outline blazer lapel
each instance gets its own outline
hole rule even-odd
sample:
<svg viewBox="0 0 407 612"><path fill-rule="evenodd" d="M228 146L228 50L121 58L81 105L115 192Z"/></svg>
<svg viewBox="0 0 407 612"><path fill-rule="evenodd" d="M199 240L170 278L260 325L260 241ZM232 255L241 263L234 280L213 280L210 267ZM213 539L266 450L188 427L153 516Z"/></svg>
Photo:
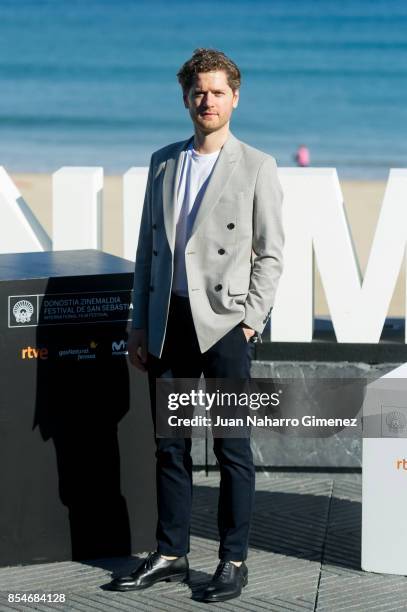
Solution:
<svg viewBox="0 0 407 612"><path fill-rule="evenodd" d="M163 200L163 209L164 223L168 242L172 252L174 252L175 240L175 224L174 220L175 214L175 207L177 195L177 188L182 164L184 157L184 153L193 137L182 142L175 147L173 153L167 158L163 180L163 190L162 194Z"/></svg>
<svg viewBox="0 0 407 612"><path fill-rule="evenodd" d="M197 214L192 228L191 235L195 233L201 223L216 205L226 187L231 176L241 155L239 141L230 133L227 140L220 151L219 156L215 165Z"/></svg>

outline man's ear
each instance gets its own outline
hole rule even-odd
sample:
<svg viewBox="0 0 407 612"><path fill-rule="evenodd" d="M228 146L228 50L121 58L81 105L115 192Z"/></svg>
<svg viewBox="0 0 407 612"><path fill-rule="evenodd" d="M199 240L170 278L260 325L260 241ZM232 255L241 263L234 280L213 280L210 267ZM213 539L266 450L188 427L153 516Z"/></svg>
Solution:
<svg viewBox="0 0 407 612"><path fill-rule="evenodd" d="M233 93L233 108L237 108L238 105L240 92L239 89L236 89Z"/></svg>

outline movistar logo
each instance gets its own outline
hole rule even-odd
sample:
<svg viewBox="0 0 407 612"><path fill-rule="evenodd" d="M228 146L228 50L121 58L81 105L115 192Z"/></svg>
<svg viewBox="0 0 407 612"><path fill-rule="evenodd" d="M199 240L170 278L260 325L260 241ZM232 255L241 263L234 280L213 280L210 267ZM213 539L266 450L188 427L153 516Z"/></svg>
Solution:
<svg viewBox="0 0 407 612"><path fill-rule="evenodd" d="M114 341L112 343L112 354L115 355L119 355L127 354L127 345L126 340L122 339L118 342Z"/></svg>

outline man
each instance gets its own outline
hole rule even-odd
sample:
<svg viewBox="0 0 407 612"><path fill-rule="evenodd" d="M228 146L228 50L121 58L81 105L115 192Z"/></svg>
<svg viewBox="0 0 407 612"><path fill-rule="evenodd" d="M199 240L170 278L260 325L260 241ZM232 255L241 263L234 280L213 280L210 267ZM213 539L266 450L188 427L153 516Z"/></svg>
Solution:
<svg viewBox="0 0 407 612"><path fill-rule="evenodd" d="M148 372L154 422L155 422L155 380L170 369L174 378L199 378L202 372L206 378L249 378L252 340L262 332L269 318L282 268L283 232L281 218L282 195L273 158L237 140L229 130L231 116L239 101L240 73L237 65L221 52L209 49L197 49L177 75L183 91L183 99L194 126L194 137L168 146L153 154L150 165L135 266L133 328L128 340L129 359L135 367ZM115 579L110 587L121 591L145 588L161 580L185 580L188 576L189 529L192 494L191 438L156 438L158 516L157 549L131 575ZM249 438L214 438L214 450L220 469L221 478L218 514L220 562L202 600L215 602L237 597L248 581L248 571L245 563L255 487L255 474Z"/></svg>

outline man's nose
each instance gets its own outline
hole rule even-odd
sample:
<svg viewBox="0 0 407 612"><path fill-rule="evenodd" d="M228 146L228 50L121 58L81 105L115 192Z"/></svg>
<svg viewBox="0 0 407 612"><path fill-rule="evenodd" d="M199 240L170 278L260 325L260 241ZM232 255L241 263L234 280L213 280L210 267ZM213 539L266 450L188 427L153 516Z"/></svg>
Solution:
<svg viewBox="0 0 407 612"><path fill-rule="evenodd" d="M215 98L212 92L206 92L203 99L203 104L204 102L205 106L209 107L213 105Z"/></svg>

